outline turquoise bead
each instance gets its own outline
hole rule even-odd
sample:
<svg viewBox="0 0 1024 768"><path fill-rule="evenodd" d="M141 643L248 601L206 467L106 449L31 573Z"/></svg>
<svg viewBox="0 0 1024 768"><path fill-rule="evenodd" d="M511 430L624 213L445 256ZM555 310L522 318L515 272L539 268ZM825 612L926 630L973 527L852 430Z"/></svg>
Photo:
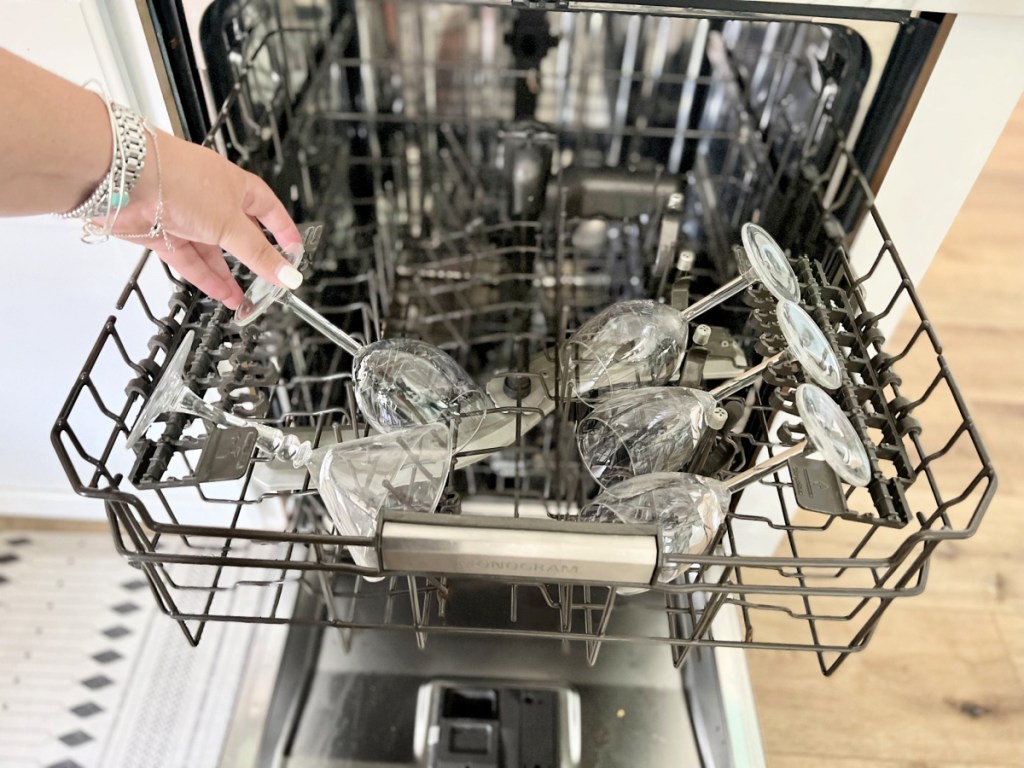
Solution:
<svg viewBox="0 0 1024 768"><path fill-rule="evenodd" d="M129 203L129 194L127 193L114 192L111 196L111 206L118 209L123 207Z"/></svg>

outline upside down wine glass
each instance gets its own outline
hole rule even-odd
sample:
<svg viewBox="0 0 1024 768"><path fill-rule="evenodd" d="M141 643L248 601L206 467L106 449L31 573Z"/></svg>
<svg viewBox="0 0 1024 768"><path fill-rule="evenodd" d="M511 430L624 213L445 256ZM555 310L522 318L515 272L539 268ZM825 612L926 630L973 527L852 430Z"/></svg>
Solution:
<svg viewBox="0 0 1024 768"><path fill-rule="evenodd" d="M678 369L684 356L688 337L688 325L696 317L746 289L751 284L760 282L779 300L799 301L799 283L782 249L763 228L747 222L741 229L745 265L739 275L707 296L681 311L652 300L630 300L613 304L587 321L567 341L568 377L579 396L596 389L622 384L663 385Z"/></svg>
<svg viewBox="0 0 1024 768"><path fill-rule="evenodd" d="M406 338L385 339L364 345L330 322L314 309L287 290L256 277L253 281L234 317L236 324L243 327L251 324L273 304L278 303L290 310L337 345L353 356L353 385L358 407L371 426L381 432L458 417L460 421L459 443L463 444L472 438L484 415L494 404L489 395L444 351L428 343ZM301 244L283 249L284 255L297 267L305 252Z"/></svg>
<svg viewBox="0 0 1024 768"><path fill-rule="evenodd" d="M826 390L835 390L842 384L839 361L828 340L810 316L798 304L781 299L776 307L776 315L787 347L736 377L708 391L692 388L668 386L613 391L601 398L590 413L577 424L576 435L581 458L596 481L605 487L637 475L680 469L689 461L709 424L709 417L720 401L754 382L769 366L788 361L797 362L809 380Z"/></svg>
<svg viewBox="0 0 1024 768"><path fill-rule="evenodd" d="M858 487L866 486L871 480L870 462L857 431L838 405L820 388L812 384L802 384L795 390L795 404L806 434L806 439L725 482L689 473L659 472L633 477L605 490L580 510L580 521L632 523L656 523L662 530L664 565L659 568L658 581L665 583L673 580L689 567L686 556L706 550L724 519L733 493L778 470L795 456L818 452L843 481Z"/></svg>
<svg viewBox="0 0 1024 768"><path fill-rule="evenodd" d="M247 420L205 401L187 386L184 377L184 367L194 339L194 331L189 331L168 363L162 376L128 436L127 444L130 449L162 413L179 412L203 418L219 426L256 429L256 447L269 456L291 462L295 468L306 467L314 479L331 517L341 535L368 537L375 534L378 520L385 511L430 512L434 510L446 485L452 456L451 431L445 424L438 422L405 428L316 449L311 444L274 427ZM357 565L380 569L374 548L353 546L348 548Z"/></svg>

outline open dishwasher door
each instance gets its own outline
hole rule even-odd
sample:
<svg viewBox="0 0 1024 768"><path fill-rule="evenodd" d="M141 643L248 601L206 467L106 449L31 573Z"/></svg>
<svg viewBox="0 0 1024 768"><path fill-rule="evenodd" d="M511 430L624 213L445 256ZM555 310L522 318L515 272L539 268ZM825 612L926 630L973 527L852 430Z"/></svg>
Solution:
<svg viewBox="0 0 1024 768"><path fill-rule="evenodd" d="M410 633L341 633L313 626L293 626L286 636L279 627L262 627L255 633L250 655L260 663L247 669L224 747L220 768L266 767L294 768L381 768L388 766L435 768L559 768L651 766L757 766L765 764L742 650L710 647L696 654L680 672L667 648L628 643L608 645L595 666L560 643L518 638L514 632L538 618L520 614L515 622L505 616L509 639L453 635L433 636L422 648ZM657 596L634 596L621 615L641 633L662 634L663 628L641 604ZM720 612L716 630L723 639L739 639L736 616ZM477 605L488 604L487 586L470 584L465 597ZM307 598L298 601L296 619L318 609L315 599ZM276 675L267 663L279 659ZM490 610L500 613L505 606L491 605ZM529 600L520 610L529 613Z"/></svg>

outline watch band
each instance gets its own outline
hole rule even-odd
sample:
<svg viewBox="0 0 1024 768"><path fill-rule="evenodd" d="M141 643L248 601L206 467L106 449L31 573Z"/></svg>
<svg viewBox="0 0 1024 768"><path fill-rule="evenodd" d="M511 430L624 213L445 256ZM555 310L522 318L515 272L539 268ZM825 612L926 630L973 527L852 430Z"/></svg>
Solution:
<svg viewBox="0 0 1024 768"><path fill-rule="evenodd" d="M111 168L90 196L83 203L72 210L58 215L62 218L92 218L105 216L112 210L121 208L128 203L131 192L138 182L145 166L146 150L146 134L142 119L133 111L119 104L111 103L110 107L116 138Z"/></svg>
<svg viewBox="0 0 1024 768"><path fill-rule="evenodd" d="M127 197L137 184L145 165L146 149L146 135L142 120L136 113L121 105L112 102L112 107L119 136L120 160L119 166L121 171L123 187L119 191L124 198L117 207L121 207L127 203Z"/></svg>

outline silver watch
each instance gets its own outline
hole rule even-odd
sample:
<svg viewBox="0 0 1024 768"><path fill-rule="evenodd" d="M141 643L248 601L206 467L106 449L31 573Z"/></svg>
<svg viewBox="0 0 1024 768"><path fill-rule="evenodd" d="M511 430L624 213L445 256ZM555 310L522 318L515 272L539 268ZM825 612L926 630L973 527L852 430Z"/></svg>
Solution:
<svg viewBox="0 0 1024 768"><path fill-rule="evenodd" d="M86 201L72 210L58 215L62 218L92 218L104 216L111 210L120 208L128 203L130 193L138 182L145 165L146 149L146 134L143 121L135 112L119 104L109 103L117 134L111 169Z"/></svg>
<svg viewBox="0 0 1024 768"><path fill-rule="evenodd" d="M142 119L134 111L113 102L111 105L120 139L121 155L119 165L122 175L120 181L123 185L122 193L124 197L119 207L126 204L128 195L138 182L145 164L146 148L146 135Z"/></svg>

